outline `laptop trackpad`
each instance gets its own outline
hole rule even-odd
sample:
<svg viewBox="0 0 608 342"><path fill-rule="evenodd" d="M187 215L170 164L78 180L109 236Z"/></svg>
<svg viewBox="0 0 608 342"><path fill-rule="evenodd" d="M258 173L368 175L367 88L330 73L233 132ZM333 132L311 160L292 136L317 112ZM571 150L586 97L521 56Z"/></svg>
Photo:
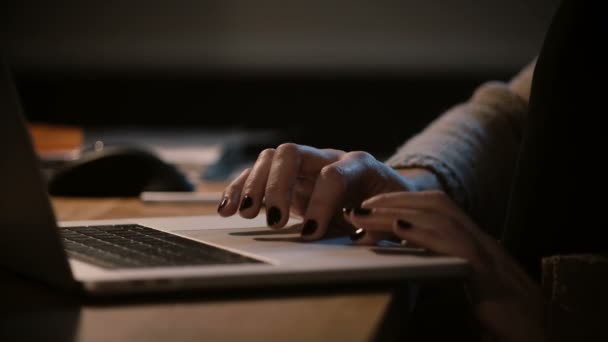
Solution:
<svg viewBox="0 0 608 342"><path fill-rule="evenodd" d="M276 257L285 258L287 253L290 258L303 252L307 254L315 249L317 251L330 249L335 251L335 248L342 249L348 249L352 248L353 244L348 235L344 234L331 236L314 242L306 241L301 238L301 223L284 228L275 230L263 227L225 229L202 230L196 231L192 230L172 231L172 233L181 235L195 239L199 241L228 249L237 252L242 252L248 255L253 256L258 255L262 257Z"/></svg>

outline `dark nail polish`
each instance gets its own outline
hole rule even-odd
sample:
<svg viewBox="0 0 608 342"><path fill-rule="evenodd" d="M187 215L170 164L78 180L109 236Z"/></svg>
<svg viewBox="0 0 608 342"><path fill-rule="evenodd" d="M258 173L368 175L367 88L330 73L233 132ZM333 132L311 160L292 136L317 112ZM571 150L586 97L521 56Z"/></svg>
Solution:
<svg viewBox="0 0 608 342"><path fill-rule="evenodd" d="M281 219L281 211L277 207L273 206L268 209L266 214L267 216L267 224L268 226L272 226L278 223Z"/></svg>
<svg viewBox="0 0 608 342"><path fill-rule="evenodd" d="M311 219L311 220L306 221L302 229L301 234L306 236L313 235L315 232L317 228L317 223L316 221Z"/></svg>
<svg viewBox="0 0 608 342"><path fill-rule="evenodd" d="M226 206L228 202L228 198L226 197L224 197L218 206L217 211L219 212Z"/></svg>
<svg viewBox="0 0 608 342"><path fill-rule="evenodd" d="M247 195L245 195L240 205L239 210L241 211L250 208L253 204L253 199Z"/></svg>
<svg viewBox="0 0 608 342"><path fill-rule="evenodd" d="M354 208L353 211L354 215L361 216L363 216L371 214L372 210L368 208Z"/></svg>
<svg viewBox="0 0 608 342"><path fill-rule="evenodd" d="M360 228L356 230L355 233L350 236L350 239L354 242L355 242L361 239L366 233L364 229Z"/></svg>
<svg viewBox="0 0 608 342"><path fill-rule="evenodd" d="M410 229L412 226L412 224L406 221L402 220L397 220L397 226L402 229Z"/></svg>
<svg viewBox="0 0 608 342"><path fill-rule="evenodd" d="M352 210L352 208L343 208L342 210L343 214L348 215L349 215Z"/></svg>

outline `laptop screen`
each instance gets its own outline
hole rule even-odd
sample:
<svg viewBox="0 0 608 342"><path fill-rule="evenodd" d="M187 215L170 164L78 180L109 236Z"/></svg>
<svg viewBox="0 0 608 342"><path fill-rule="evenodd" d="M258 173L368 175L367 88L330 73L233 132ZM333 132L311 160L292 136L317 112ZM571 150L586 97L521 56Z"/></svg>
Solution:
<svg viewBox="0 0 608 342"><path fill-rule="evenodd" d="M66 287L75 283L72 279L66 256L60 241L55 219L33 146L23 117L16 89L6 64L0 61L0 157L0 189L2 189L2 200L0 200L0 266L54 285Z"/></svg>

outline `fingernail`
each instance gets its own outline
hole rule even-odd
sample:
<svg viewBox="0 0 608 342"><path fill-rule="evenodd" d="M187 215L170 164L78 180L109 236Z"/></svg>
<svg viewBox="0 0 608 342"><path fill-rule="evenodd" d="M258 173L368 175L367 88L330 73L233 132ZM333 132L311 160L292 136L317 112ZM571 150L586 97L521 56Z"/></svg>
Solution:
<svg viewBox="0 0 608 342"><path fill-rule="evenodd" d="M314 234L317 228L317 223L315 220L309 219L311 220L306 221L302 229L301 234L305 236L309 236Z"/></svg>
<svg viewBox="0 0 608 342"><path fill-rule="evenodd" d="M397 220L397 226L402 229L410 229L412 226L412 224L406 221L402 220Z"/></svg>
<svg viewBox="0 0 608 342"><path fill-rule="evenodd" d="M217 211L218 212L219 212L226 206L228 202L228 198L226 197L224 197L218 206Z"/></svg>
<svg viewBox="0 0 608 342"><path fill-rule="evenodd" d="M351 213L350 212L352 211L352 208L343 208L342 210L343 214L347 215Z"/></svg>
<svg viewBox="0 0 608 342"><path fill-rule="evenodd" d="M245 195L240 205L239 210L241 211L250 208L253 204L253 199L247 195Z"/></svg>
<svg viewBox="0 0 608 342"><path fill-rule="evenodd" d="M281 219L281 211L277 207L273 206L267 210L267 224L268 226L272 226L278 223Z"/></svg>
<svg viewBox="0 0 608 342"><path fill-rule="evenodd" d="M365 208L354 208L353 211L354 215L361 216L363 216L371 214L372 210L373 209Z"/></svg>
<svg viewBox="0 0 608 342"><path fill-rule="evenodd" d="M355 233L350 236L350 239L354 242L360 240L366 233L364 229L360 228L356 230Z"/></svg>

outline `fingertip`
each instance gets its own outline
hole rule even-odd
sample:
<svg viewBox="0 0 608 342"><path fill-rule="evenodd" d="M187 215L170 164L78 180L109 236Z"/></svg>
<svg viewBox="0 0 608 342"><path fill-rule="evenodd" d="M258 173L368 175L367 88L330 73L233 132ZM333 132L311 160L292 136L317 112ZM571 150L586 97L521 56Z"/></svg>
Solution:
<svg viewBox="0 0 608 342"><path fill-rule="evenodd" d="M237 210L237 203L239 202L236 202L228 196L225 196L220 202L217 209L218 214L223 217L227 217L231 216L235 214Z"/></svg>
<svg viewBox="0 0 608 342"><path fill-rule="evenodd" d="M366 235L367 237L367 232L362 228L357 228L354 233L350 235L350 238L353 244L358 244L356 245L363 244L364 244L365 240Z"/></svg>
<svg viewBox="0 0 608 342"><path fill-rule="evenodd" d="M244 199L239 206L239 214L242 218L251 219L257 216L258 216L259 211L260 210L253 207L245 205L243 205L243 201L247 200L245 199Z"/></svg>
<svg viewBox="0 0 608 342"><path fill-rule="evenodd" d="M278 223L280 224L270 225L267 224L267 227L273 230L278 230L283 228L287 225L284 223Z"/></svg>
<svg viewBox="0 0 608 342"><path fill-rule="evenodd" d="M360 207L365 208L370 208L374 206L378 201L385 197L385 194L381 193L381 194L376 195L368 198L363 201L360 205Z"/></svg>
<svg viewBox="0 0 608 342"><path fill-rule="evenodd" d="M217 212L220 213L228 203L229 200L227 196L224 195L219 203L217 207Z"/></svg>
<svg viewBox="0 0 608 342"><path fill-rule="evenodd" d="M285 226L288 218L287 215L283 216L283 212L278 206L274 206L270 205L266 210L266 214L267 226L272 229L279 229Z"/></svg>
<svg viewBox="0 0 608 342"><path fill-rule="evenodd" d="M405 240L405 238L408 234L408 233L413 227L413 226L410 222L400 219L398 219L393 222L393 226L392 229L394 234L399 237Z"/></svg>
<svg viewBox="0 0 608 342"><path fill-rule="evenodd" d="M256 217L257 215L257 213L249 211L244 212L240 211L239 210L239 215L243 218L248 219L252 219Z"/></svg>
<svg viewBox="0 0 608 342"><path fill-rule="evenodd" d="M342 208L342 211L343 217L346 221L347 222L352 224L352 218L351 216L352 212L352 208Z"/></svg>
<svg viewBox="0 0 608 342"><path fill-rule="evenodd" d="M227 217L233 215L234 213L229 211L227 207L222 207L224 208L218 208L218 214L223 217Z"/></svg>
<svg viewBox="0 0 608 342"><path fill-rule="evenodd" d="M301 238L307 241L313 241L319 239L323 235L321 230L319 229L319 225L316 220L312 219L307 219L304 223L301 232Z"/></svg>
<svg viewBox="0 0 608 342"><path fill-rule="evenodd" d="M239 211L243 212L244 211L245 211L253 206L253 200L249 195L245 195L241 201L239 207Z"/></svg>
<svg viewBox="0 0 608 342"><path fill-rule="evenodd" d="M361 229L366 233L357 235L362 235L357 239L353 241L353 245L369 246L373 246L378 244L382 240L386 240L390 238L391 234L386 232L379 232L371 230L367 230ZM359 229L354 233L357 234ZM353 237L351 236L351 241Z"/></svg>
<svg viewBox="0 0 608 342"><path fill-rule="evenodd" d="M370 203L373 203L373 197L371 198L369 198L363 201L360 205L360 207L364 208L368 208L370 207Z"/></svg>

